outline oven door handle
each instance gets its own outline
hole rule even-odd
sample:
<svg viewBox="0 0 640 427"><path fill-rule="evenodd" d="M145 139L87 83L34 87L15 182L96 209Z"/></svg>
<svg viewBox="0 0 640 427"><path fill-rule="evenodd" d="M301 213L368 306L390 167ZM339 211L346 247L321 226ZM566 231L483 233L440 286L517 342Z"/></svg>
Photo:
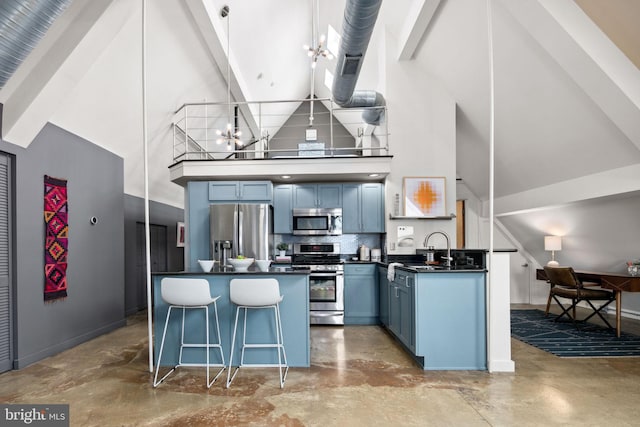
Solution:
<svg viewBox="0 0 640 427"><path fill-rule="evenodd" d="M312 272L310 274L311 276L330 277L342 276L343 274L344 273L338 272L322 273L318 273Z"/></svg>
<svg viewBox="0 0 640 427"><path fill-rule="evenodd" d="M342 316L343 314L343 312L331 312L311 311L313 317L331 317Z"/></svg>

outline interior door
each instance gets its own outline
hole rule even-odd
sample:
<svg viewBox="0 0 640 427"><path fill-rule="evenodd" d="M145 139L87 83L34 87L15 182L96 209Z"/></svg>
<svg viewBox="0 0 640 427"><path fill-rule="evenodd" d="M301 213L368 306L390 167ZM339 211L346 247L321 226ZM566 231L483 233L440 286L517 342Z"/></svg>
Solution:
<svg viewBox="0 0 640 427"><path fill-rule="evenodd" d="M530 265L528 262L520 252L510 253L510 303L515 304L531 304L530 285Z"/></svg>
<svg viewBox="0 0 640 427"><path fill-rule="evenodd" d="M150 250L151 272L166 272L168 267L167 260L167 247L168 231L167 226L150 224ZM146 279L146 266L145 243L145 227L144 223L138 222L136 225L136 232L137 262L136 262L138 282L136 297L138 311L147 308Z"/></svg>

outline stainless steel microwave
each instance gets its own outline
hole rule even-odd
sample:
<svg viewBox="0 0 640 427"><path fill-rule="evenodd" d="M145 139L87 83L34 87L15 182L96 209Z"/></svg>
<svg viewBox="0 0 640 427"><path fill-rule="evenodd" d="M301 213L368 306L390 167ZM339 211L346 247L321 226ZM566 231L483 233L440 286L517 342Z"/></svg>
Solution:
<svg viewBox="0 0 640 427"><path fill-rule="evenodd" d="M293 209L293 235L342 235L342 208L316 208L314 209Z"/></svg>

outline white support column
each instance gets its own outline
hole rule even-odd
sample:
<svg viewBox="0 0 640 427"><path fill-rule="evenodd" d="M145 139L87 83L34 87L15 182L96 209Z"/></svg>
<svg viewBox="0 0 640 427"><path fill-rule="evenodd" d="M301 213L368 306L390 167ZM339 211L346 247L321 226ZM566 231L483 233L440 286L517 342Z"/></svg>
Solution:
<svg viewBox="0 0 640 427"><path fill-rule="evenodd" d="M488 372L515 372L515 364L511 357L510 309L510 253L498 252L490 255L489 281L488 285L490 288L488 306L488 328L489 332L488 349Z"/></svg>

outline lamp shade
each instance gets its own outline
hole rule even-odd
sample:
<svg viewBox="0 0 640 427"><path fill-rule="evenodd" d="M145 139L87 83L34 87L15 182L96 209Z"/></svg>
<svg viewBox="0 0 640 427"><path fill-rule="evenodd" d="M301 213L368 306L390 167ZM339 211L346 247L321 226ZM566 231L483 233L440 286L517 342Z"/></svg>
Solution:
<svg viewBox="0 0 640 427"><path fill-rule="evenodd" d="M561 250L562 246L561 241L561 237L559 236L545 236L544 241L544 249L547 251L557 251Z"/></svg>

